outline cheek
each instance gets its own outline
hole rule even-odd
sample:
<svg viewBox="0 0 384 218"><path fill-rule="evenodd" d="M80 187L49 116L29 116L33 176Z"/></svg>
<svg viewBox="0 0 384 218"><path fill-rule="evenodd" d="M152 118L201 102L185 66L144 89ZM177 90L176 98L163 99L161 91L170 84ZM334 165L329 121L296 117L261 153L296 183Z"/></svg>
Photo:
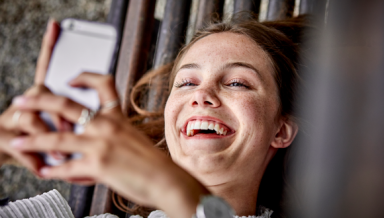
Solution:
<svg viewBox="0 0 384 218"><path fill-rule="evenodd" d="M271 126L273 126L276 115L278 111L278 102L273 98L257 96L249 94L249 95L245 94L235 100L237 101L230 104L234 106L233 110L238 114L241 125L246 127L246 130L254 132L256 127L256 131L260 131L260 127L268 131L269 131Z"/></svg>
<svg viewBox="0 0 384 218"><path fill-rule="evenodd" d="M177 137L178 132L176 128L177 124L178 118L179 117L184 104L182 101L182 99L175 95L171 94L169 97L165 106L164 112L165 128L165 135L167 142L167 143L171 145L174 144Z"/></svg>

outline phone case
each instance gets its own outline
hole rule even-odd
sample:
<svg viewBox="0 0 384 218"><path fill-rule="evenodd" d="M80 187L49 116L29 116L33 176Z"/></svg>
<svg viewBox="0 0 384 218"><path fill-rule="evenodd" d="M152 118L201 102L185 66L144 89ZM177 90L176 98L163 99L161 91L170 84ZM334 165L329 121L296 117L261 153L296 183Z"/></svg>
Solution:
<svg viewBox="0 0 384 218"><path fill-rule="evenodd" d="M61 22L61 31L58 39L55 45L50 62L45 81L45 85L55 94L67 97L80 104L81 104L94 111L99 109L100 104L96 90L79 88L74 88L68 85L69 82L83 72L90 72L104 74L108 74L116 42L116 31L113 26L107 24L71 19L66 19ZM51 129L55 131L54 126L47 113L42 112L41 116ZM50 165L56 165L60 164L56 160L45 154L46 163ZM83 131L83 127L79 125L75 125L74 132L80 135ZM76 153L71 156L76 156Z"/></svg>

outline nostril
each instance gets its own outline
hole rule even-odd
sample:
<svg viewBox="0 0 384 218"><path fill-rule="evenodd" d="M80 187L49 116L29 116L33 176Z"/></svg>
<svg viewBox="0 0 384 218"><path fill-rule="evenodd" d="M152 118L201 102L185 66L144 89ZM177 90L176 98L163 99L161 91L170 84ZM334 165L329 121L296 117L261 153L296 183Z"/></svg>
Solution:
<svg viewBox="0 0 384 218"><path fill-rule="evenodd" d="M212 105L212 103L208 101L205 101L206 104Z"/></svg>

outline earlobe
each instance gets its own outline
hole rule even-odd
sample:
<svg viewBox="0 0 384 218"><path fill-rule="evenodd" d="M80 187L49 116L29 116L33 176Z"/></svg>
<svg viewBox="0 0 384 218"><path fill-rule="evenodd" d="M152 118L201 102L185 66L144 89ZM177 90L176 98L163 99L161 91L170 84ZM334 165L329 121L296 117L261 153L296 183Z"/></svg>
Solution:
<svg viewBox="0 0 384 218"><path fill-rule="evenodd" d="M298 127L297 124L289 119L287 119L282 121L273 141L272 140L271 146L275 148L285 148L289 146L292 143L296 136L298 131Z"/></svg>

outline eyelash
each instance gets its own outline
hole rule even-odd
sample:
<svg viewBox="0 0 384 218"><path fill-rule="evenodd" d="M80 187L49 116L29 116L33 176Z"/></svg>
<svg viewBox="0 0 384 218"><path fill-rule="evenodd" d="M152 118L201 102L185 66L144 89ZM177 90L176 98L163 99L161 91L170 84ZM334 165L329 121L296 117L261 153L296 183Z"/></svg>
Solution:
<svg viewBox="0 0 384 218"><path fill-rule="evenodd" d="M244 83L237 79L233 80L232 80L229 85L230 86L234 84L239 84L236 86L247 88L248 90L249 86L248 86Z"/></svg>
<svg viewBox="0 0 384 218"><path fill-rule="evenodd" d="M180 88L187 85L188 84L193 84L193 86L197 86L190 81L191 80L183 79L181 82L181 83L176 82L174 86L177 88Z"/></svg>
<svg viewBox="0 0 384 218"><path fill-rule="evenodd" d="M177 88L180 88L186 86L196 86L196 84L193 84L190 80L184 79L179 83L177 81L174 86ZM242 81L241 83L240 80L236 79L230 82L228 86L233 86L231 85L238 87L243 87L249 89L249 86L245 85ZM233 85L233 84L237 84L238 85ZM193 85L188 85L191 84Z"/></svg>

